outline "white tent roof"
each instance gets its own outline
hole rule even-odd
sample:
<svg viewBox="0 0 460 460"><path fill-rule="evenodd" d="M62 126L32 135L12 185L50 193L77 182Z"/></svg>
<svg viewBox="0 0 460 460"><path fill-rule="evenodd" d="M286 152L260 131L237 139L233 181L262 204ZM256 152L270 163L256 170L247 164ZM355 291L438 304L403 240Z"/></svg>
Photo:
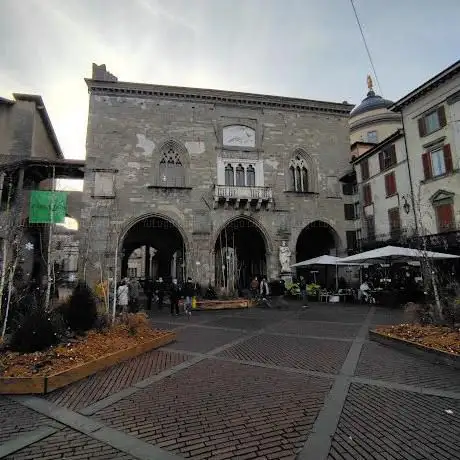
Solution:
<svg viewBox="0 0 460 460"><path fill-rule="evenodd" d="M297 263L293 265L290 266L292 267L300 267L314 265L343 265L343 258L328 255L325 255L318 257L300 262ZM351 265L355 265L354 263L350 263L350 264ZM349 265L349 264L345 264L345 265Z"/></svg>
<svg viewBox="0 0 460 460"><path fill-rule="evenodd" d="M404 261L427 258L438 259L453 259L460 258L460 256L416 249L390 246L380 248L358 254L357 254L341 259L341 263L373 262L392 261Z"/></svg>

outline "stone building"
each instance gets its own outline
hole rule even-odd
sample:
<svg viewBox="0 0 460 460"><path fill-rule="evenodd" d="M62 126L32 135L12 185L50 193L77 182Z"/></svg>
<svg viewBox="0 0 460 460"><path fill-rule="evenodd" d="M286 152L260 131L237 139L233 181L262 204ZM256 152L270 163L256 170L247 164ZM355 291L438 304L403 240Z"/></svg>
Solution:
<svg viewBox="0 0 460 460"><path fill-rule="evenodd" d="M202 283L247 285L253 276L280 277L280 248L284 243L290 250L290 263L327 253L342 255L346 248L347 223L344 218L344 205L338 177L347 167L349 160L348 115L353 106L346 104L224 91L120 82L102 66L93 65L93 77L86 80L90 95L86 165L80 226L82 246L80 268L84 267L87 278L95 280L102 267L109 273L125 276L128 271L128 258L137 248L144 247L143 254L154 254L145 258L145 277L155 265L155 276L184 278L190 276Z"/></svg>

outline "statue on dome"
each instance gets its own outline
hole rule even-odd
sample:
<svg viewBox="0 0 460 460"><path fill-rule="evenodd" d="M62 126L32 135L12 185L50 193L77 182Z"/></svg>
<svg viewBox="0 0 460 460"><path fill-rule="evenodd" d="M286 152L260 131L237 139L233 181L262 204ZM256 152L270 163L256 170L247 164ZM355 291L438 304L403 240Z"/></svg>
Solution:
<svg viewBox="0 0 460 460"><path fill-rule="evenodd" d="M372 90L373 88L373 82L370 74L369 76L368 74L367 79L367 85L369 90Z"/></svg>

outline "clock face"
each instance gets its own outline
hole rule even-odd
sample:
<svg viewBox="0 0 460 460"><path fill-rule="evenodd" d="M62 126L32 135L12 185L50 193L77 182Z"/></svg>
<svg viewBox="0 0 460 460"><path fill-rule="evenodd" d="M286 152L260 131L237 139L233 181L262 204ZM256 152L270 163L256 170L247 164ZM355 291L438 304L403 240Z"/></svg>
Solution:
<svg viewBox="0 0 460 460"><path fill-rule="evenodd" d="M228 126L223 129L223 145L227 146L244 147L255 147L255 130L252 129L246 126L238 125L234 125L232 126Z"/></svg>

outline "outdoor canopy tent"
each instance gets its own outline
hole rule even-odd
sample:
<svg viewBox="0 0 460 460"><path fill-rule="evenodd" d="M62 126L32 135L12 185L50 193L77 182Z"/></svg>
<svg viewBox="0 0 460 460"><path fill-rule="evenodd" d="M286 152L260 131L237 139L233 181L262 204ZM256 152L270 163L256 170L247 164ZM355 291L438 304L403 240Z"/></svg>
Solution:
<svg viewBox="0 0 460 460"><path fill-rule="evenodd" d="M341 265L343 266L348 265L360 265L360 263L348 262L350 263L343 263L343 258L327 255L323 255L318 257L310 259L291 265L292 268L297 268L315 265L323 265L327 266L332 265L336 267L336 288L338 291L338 266Z"/></svg>
<svg viewBox="0 0 460 460"><path fill-rule="evenodd" d="M416 249L402 247L387 246L357 254L340 259L341 263L365 263L405 262L409 260L414 260L426 258L439 260L446 259L455 259L460 258L460 256Z"/></svg>

